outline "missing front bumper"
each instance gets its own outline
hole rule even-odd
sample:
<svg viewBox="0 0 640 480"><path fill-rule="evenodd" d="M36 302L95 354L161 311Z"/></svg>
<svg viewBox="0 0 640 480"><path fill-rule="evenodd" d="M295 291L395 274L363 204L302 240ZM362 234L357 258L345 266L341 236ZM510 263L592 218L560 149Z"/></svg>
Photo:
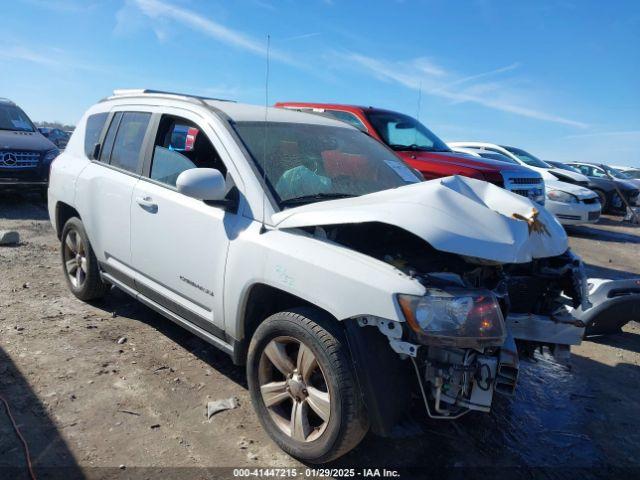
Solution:
<svg viewBox="0 0 640 480"><path fill-rule="evenodd" d="M532 342L543 344L552 345L556 344L563 345L580 345L584 332L584 324L569 314L554 318L546 316L531 314L519 314L511 313L505 320L508 330L516 340Z"/></svg>

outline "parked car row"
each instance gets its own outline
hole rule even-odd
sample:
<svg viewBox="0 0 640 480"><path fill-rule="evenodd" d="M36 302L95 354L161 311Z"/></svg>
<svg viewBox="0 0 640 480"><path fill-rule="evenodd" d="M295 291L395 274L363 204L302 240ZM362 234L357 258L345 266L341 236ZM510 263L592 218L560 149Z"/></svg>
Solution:
<svg viewBox="0 0 640 480"><path fill-rule="evenodd" d="M47 188L51 163L59 153L59 148L47 138L41 134L23 110L8 99L0 98L0 189L5 190L16 188L25 188L36 189L45 194Z"/></svg>
<svg viewBox="0 0 640 480"><path fill-rule="evenodd" d="M38 127L39 132L57 146L58 148L63 149L65 148L71 135L71 132L65 131L58 128L44 127Z"/></svg>
<svg viewBox="0 0 640 480"><path fill-rule="evenodd" d="M0 186L47 188L50 217L60 241L64 278L71 292L83 301L101 298L114 285L232 356L235 363L245 365L252 402L267 433L287 452L307 462L325 462L342 455L357 445L368 430L387 436L402 422L415 398L432 419L455 419L471 411L489 412L495 394L513 394L517 383L520 356L547 345L558 358L566 358L570 345L579 344L586 329L573 313L589 311L589 292L581 260L571 252L562 224L594 222L603 208L617 212L626 201L637 202L638 189L630 175L603 165L548 163L518 148L475 142L445 143L413 117L385 109L344 105L283 102L269 108L150 90L123 90L88 109L61 154L51 130L47 139L15 103L0 100Z"/></svg>
<svg viewBox="0 0 640 480"><path fill-rule="evenodd" d="M414 118L397 112L370 107L347 105L300 102L279 102L274 106L328 116L348 123L387 145L410 166L419 171L426 180L456 174L484 180L525 196L545 206L565 225L573 225L597 222L601 213L624 214L627 207L620 197L621 193L632 206L638 202L638 185L632 185L619 176L624 173L606 166L609 175L603 174L594 180L592 176L564 164L550 164L519 148L480 142L453 142L446 144L427 128ZM610 179L611 174L618 175Z"/></svg>
<svg viewBox="0 0 640 480"><path fill-rule="evenodd" d="M581 259L570 251L563 225L541 204L561 200L562 190L544 190L543 172L515 163L456 153L413 118L387 110L326 107L285 104L270 108L151 90L123 90L91 107L80 121L64 152L52 163L48 202L51 221L59 238L64 279L72 293L85 302L102 297L114 285L230 355L236 364L245 365L251 401L265 430L284 451L308 463L328 462L355 448L367 431L389 436L406 420L415 401L432 420L453 420L473 411L490 412L494 394L513 395L518 379L519 357L545 345L560 359L583 338L584 326L570 312L589 308L588 288Z"/></svg>

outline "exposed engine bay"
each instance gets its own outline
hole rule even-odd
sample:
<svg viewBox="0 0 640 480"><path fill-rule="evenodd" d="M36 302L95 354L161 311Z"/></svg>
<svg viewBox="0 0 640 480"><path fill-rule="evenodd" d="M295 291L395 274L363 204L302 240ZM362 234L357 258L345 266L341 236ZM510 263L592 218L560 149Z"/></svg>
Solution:
<svg viewBox="0 0 640 480"><path fill-rule="evenodd" d="M399 298L408 323L401 329L393 328L388 320L372 318L359 319L360 327L375 326L388 338L392 349L406 360L417 379L417 385L429 416L433 418L455 419L471 410L489 412L494 392L510 395L514 393L518 376L519 356L531 356L537 347L549 346L552 353L560 358L568 353L568 345L579 343L584 331L584 325L570 315L571 308L589 308L585 277L581 260L568 250L562 255L534 260L524 264L505 264L435 250L421 238L398 227L382 223L328 225L309 230L317 238L337 243L390 264L420 282L435 299L423 309L420 319L428 315L430 310L447 313L463 311L469 317L480 311L477 334L466 333L457 337L419 332L418 319L413 321ZM499 326L492 325L483 314L492 309L485 297L492 297L498 311L493 314L494 323L501 323L502 336L495 335ZM457 291L471 292L453 302L450 297Z"/></svg>

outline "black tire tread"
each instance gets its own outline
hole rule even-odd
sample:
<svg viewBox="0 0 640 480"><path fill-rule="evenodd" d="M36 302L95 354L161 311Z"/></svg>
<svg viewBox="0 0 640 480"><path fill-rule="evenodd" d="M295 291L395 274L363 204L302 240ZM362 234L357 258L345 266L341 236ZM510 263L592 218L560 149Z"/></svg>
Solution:
<svg viewBox="0 0 640 480"><path fill-rule="evenodd" d="M259 328L267 324L274 319L289 321L294 324L303 326L314 334L320 342L330 358L332 371L337 378L338 384L342 386L344 416L341 426L342 431L332 449L327 453L317 458L313 459L313 463L325 463L340 457L357 446L369 430L369 424L361 394L358 388L348 348L342 327L335 319L330 318L323 312L311 307L301 307L277 313L267 318ZM287 453L291 453L284 445L280 445ZM314 321L309 317L318 319Z"/></svg>
<svg viewBox="0 0 640 480"><path fill-rule="evenodd" d="M102 281L100 274L98 262L96 258L81 220L77 217L71 217L64 225L61 238L61 256L63 264L63 272L68 285L73 294L79 299L83 301L87 301L96 300L104 297L110 289L110 285ZM81 235L86 246L88 264L88 269L87 278L82 289L78 290L73 288L69 281L64 265L64 243L67 231L74 227Z"/></svg>

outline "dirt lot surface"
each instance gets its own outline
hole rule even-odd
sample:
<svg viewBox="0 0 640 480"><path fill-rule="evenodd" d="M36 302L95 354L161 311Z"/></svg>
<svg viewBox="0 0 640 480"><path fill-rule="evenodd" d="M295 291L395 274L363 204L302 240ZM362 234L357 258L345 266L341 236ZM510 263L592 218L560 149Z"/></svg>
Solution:
<svg viewBox="0 0 640 480"><path fill-rule="evenodd" d="M19 247L0 247L0 395L6 399L27 442L38 477L152 478L167 477L215 478L231 472L202 467L306 467L280 451L262 432L249 400L243 368L234 366L228 357L115 289L105 301L91 305L75 300L64 284L56 240L44 207L35 196L0 195L0 229L16 229L22 237ZM596 477L614 473L617 467L633 467L640 473L640 402L638 392L640 376L640 325L630 322L624 332L574 347L570 367L561 366L546 354L523 365L515 398L498 397L490 415L472 413L455 423L427 421L421 434L389 439L367 436L360 447L330 467L406 468L402 478L417 476L422 468L456 467L460 476L470 468L483 467L493 476L510 474L524 478ZM570 230L572 248L588 262L591 276L610 278L640 275L640 228L621 226L618 219L610 216L597 225ZM15 467L10 478L26 478L24 451L4 408L0 406L0 467ZM207 400L237 397L241 406L205 419Z"/></svg>

